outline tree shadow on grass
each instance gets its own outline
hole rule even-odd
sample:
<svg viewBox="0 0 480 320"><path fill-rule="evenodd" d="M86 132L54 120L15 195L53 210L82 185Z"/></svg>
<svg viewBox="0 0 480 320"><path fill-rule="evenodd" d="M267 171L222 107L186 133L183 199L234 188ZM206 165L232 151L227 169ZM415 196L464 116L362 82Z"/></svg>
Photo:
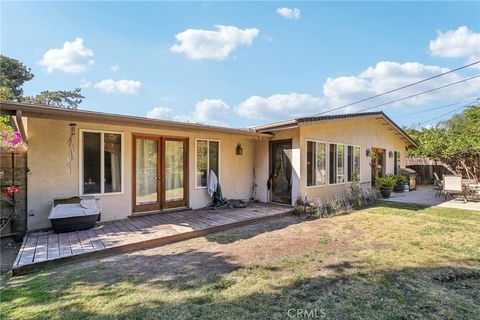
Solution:
<svg viewBox="0 0 480 320"><path fill-rule="evenodd" d="M215 252L188 250L183 252L160 255L143 253L108 258L93 262L57 267L47 272L21 277L14 285L2 284L2 304L13 305L17 308L37 306L48 307L46 313L24 314L23 318L98 319L289 319L292 310L305 310L325 315L324 319L380 319L441 318L472 319L480 313L480 269L455 267L405 268L399 270L367 271L362 261L348 260L333 264L318 266L325 272L321 275L302 272L296 274L298 265L293 264L257 265L243 265L233 262L231 256ZM90 302L99 299L107 304L125 296L131 296L132 301L107 312L100 306L91 307ZM162 295L152 295L159 287L176 296L174 300ZM478 266L478 261L451 261L456 264ZM263 283L260 287L255 287L255 281ZM79 299L79 294L86 295L86 299ZM5 318L9 318L9 313L4 313ZM80 286L83 291L76 291Z"/></svg>
<svg viewBox="0 0 480 320"><path fill-rule="evenodd" d="M241 240L252 238L261 234L283 229L296 224L306 221L296 216L288 216L276 219L268 220L245 226L228 230L223 232L218 232L205 235L206 239L212 242L215 242L219 244L226 244L235 242Z"/></svg>
<svg viewBox="0 0 480 320"><path fill-rule="evenodd" d="M479 273L480 269L446 268L406 268L401 270L378 272L373 275L368 275L361 273L346 273L335 276L320 276L297 279L282 285L264 287L260 290L254 290L234 295L229 292L235 284L224 286L225 280L220 276L206 288L172 302L160 296L152 297L146 302L124 306L109 314L92 311L87 302L72 304L61 310L54 310L54 316L63 319L226 319L288 319L297 309L324 315L324 319L395 319L438 318L473 319L480 313L480 278L473 276L444 281L440 280L443 274L456 274L471 275L475 272ZM268 272L261 268L242 270L253 274ZM168 282L158 281L155 285L169 285ZM148 293L135 292L134 287L133 292L148 297ZM175 285L171 290L179 290L179 286ZM94 287L99 291L108 289ZM276 271L268 271L274 276Z"/></svg>

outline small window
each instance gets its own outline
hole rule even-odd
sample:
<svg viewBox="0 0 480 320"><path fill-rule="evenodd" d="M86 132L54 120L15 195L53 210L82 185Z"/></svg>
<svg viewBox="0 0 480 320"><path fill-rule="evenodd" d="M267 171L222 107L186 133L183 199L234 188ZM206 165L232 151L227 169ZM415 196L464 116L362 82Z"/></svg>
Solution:
<svg viewBox="0 0 480 320"><path fill-rule="evenodd" d="M360 176L360 147L358 146L348 146L347 149L347 180L348 182L352 182L355 175L359 180Z"/></svg>
<svg viewBox="0 0 480 320"><path fill-rule="evenodd" d="M207 140L197 140L196 149L196 187L207 187L207 181L208 173L213 169L219 180L219 166L220 150L219 141Z"/></svg>
<svg viewBox="0 0 480 320"><path fill-rule="evenodd" d="M331 143L329 146L329 184L345 183L345 145L341 144L337 144Z"/></svg>
<svg viewBox="0 0 480 320"><path fill-rule="evenodd" d="M82 131L82 169L81 178L82 194L90 194L117 193L122 192L122 134L114 133L94 132Z"/></svg>
<svg viewBox="0 0 480 320"><path fill-rule="evenodd" d="M326 147L327 147L326 143L322 142L314 141L307 140L307 186L314 186L325 185L327 181L326 167L327 167L326 161L327 157Z"/></svg>

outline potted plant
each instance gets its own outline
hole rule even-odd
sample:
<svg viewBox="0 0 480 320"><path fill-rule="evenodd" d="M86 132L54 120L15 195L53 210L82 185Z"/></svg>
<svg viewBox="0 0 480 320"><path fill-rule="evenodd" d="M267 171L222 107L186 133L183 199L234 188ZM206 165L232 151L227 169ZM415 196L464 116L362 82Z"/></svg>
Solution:
<svg viewBox="0 0 480 320"><path fill-rule="evenodd" d="M405 191L405 187L408 181L406 176L402 175L395 175L396 183L394 187L394 191L397 192L403 192Z"/></svg>
<svg viewBox="0 0 480 320"><path fill-rule="evenodd" d="M388 199L390 196L393 189L397 182L397 179L392 175L382 177L378 177L376 180L377 185L379 188L383 198Z"/></svg>

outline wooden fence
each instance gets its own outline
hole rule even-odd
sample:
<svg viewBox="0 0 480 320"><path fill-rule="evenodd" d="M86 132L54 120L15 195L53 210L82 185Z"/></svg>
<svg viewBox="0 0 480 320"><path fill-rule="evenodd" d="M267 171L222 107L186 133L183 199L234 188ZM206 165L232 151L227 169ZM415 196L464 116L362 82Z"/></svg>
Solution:
<svg viewBox="0 0 480 320"><path fill-rule="evenodd" d="M5 200L9 197L6 193L6 188L10 186L12 183L19 188L20 192L15 194L16 206L16 215L14 220L9 222L1 231L0 236L14 236L18 239L22 239L27 227L27 154L26 150L19 151L12 156L11 152L6 152L2 149L0 157L0 172L3 172L3 177L1 180L2 197L1 214L3 217L7 216L9 211L11 208ZM14 179L12 182L12 174L14 174Z"/></svg>

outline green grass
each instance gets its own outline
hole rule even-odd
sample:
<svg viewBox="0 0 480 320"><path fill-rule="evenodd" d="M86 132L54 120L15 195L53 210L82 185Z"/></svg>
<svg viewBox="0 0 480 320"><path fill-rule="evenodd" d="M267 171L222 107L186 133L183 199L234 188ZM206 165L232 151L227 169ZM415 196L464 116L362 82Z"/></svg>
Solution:
<svg viewBox="0 0 480 320"><path fill-rule="evenodd" d="M306 310L326 319L473 319L480 314L480 277L475 272L480 270L480 213L453 209L423 207L395 204L384 204L347 215L311 221L300 221L296 218L289 218L231 230L159 248L121 255L100 260L61 266L34 274L10 278L2 278L0 319L258 319L288 319L292 309ZM464 275L453 281L438 281L437 276L449 273Z"/></svg>

